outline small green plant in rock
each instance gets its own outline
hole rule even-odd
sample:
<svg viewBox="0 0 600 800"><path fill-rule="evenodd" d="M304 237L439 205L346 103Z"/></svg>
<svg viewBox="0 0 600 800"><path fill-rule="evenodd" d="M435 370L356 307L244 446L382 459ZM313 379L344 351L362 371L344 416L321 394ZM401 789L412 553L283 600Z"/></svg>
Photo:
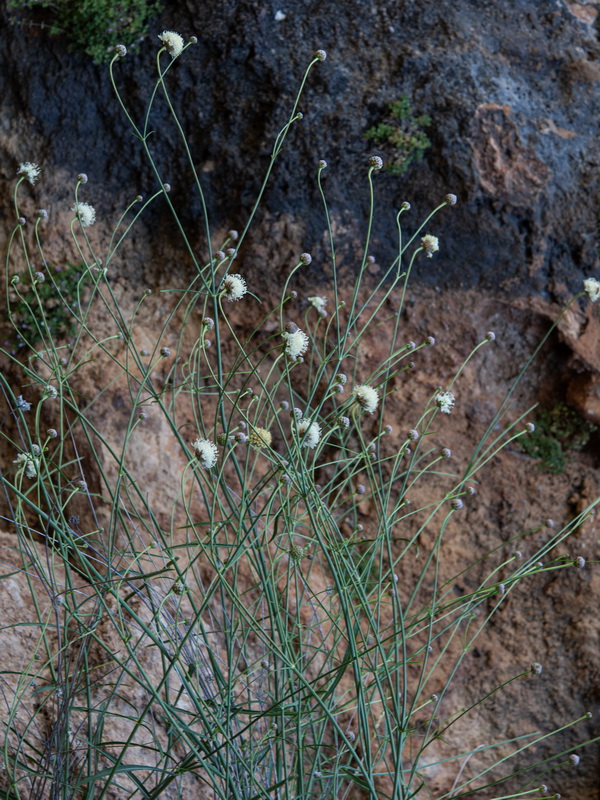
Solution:
<svg viewBox="0 0 600 800"><path fill-rule="evenodd" d="M160 0L123 0L115 3L110 0L68 0L56 3L49 0L7 0L7 6L10 11L37 11L46 8L45 17L27 19L13 13L10 18L11 24L37 26L48 29L52 35L67 34L71 49L82 51L93 58L95 64L109 60L113 56L115 42L125 42L130 49L135 49L147 32L149 20L160 12L162 5Z"/></svg>
<svg viewBox="0 0 600 800"><path fill-rule="evenodd" d="M379 147L389 152L389 159L384 170L392 174L404 174L412 163L422 159L425 151L431 146L431 141L423 129L431 125L431 117L426 114L415 116L408 97L404 94L398 101L388 104L388 112L386 117L378 124L370 128L365 134L365 139L372 141Z"/></svg>
<svg viewBox="0 0 600 800"><path fill-rule="evenodd" d="M534 458L540 459L540 468L552 474L559 474L565 471L567 460L565 450L580 451L586 446L592 433L597 430L597 426L584 419L576 410L562 402L550 409L540 411L535 422L535 430L530 437L523 439L521 443L523 450L529 455Z"/></svg>
<svg viewBox="0 0 600 800"><path fill-rule="evenodd" d="M35 347L43 339L45 333L52 340L68 338L76 333L78 322L72 310L78 306L77 295L77 288L85 268L80 265L67 262L64 267L58 266L48 266L45 272L32 272L31 278L26 275L17 281L13 279L11 296L8 297L12 324L16 331L16 349L26 346Z"/></svg>

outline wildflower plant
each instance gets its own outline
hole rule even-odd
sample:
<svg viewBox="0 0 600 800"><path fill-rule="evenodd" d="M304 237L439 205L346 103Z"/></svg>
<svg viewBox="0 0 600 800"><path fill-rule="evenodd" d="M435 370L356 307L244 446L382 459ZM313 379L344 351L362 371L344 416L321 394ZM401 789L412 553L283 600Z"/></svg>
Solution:
<svg viewBox="0 0 600 800"><path fill-rule="evenodd" d="M397 251L377 286L367 279L375 199L372 163L364 170L370 210L354 285L347 291L337 278L335 242L330 235L330 309L311 298L301 327L289 321L295 278L312 260L305 252L289 267L277 301L261 313L244 279L234 271L264 189L292 127L299 125L298 100L309 74L326 56L319 50L310 62L289 116L277 137L258 200L240 232L219 239L205 212L203 241L185 231L153 154L155 105L162 96L189 161L191 180L204 207L204 191L169 89L169 69L190 45L168 30L157 58L157 81L142 119L137 121L117 85L128 85L123 49L117 49L109 69L116 96L158 182L152 197L135 199L120 216L103 253L97 253L85 230L94 219L79 196L81 175L74 184L72 239L83 265L74 303L52 285L77 331L67 347L49 323L45 299L34 276L36 260L45 262L40 216L30 232L19 223L20 183L15 190L15 221L6 257L6 304L26 303L38 324L35 335L25 330L19 359L4 349L2 451L12 454L1 467L5 509L20 559L2 580L21 580L31 594L36 620L11 620L1 636L25 629L31 642L26 663L2 673L2 797L24 799L197 797L204 785L212 798L243 800L365 797L398 800L431 795L432 776L444 769L448 781L435 797L542 797L550 769L569 760L572 747L524 766L522 754L547 742L549 731L470 744L463 723L486 699L540 671L526 663L466 708L452 688L468 653L495 615L540 572L581 569L586 559L556 553L596 503L561 529L555 528L525 557L517 557L510 542L474 556L458 575L446 574L443 555L456 515L464 515L478 477L505 446L526 435L523 413L510 417L509 392L462 471L451 470L451 451L436 441L464 367L415 414L405 433L394 433L385 416L395 389L432 338L406 343L401 312L409 277L416 264L439 249L433 217L456 201L446 199L407 236L399 208ZM116 295L110 279L123 243L143 210L161 200L172 211L192 268L190 280L175 274L159 302L170 304L157 331L142 327L144 308L154 301L148 291L130 305ZM385 304L393 296L400 307L386 323L387 356L378 365L363 357L362 346L378 328ZM118 394L127 400L116 431L99 409ZM326 227L331 226L320 161L314 170ZM431 482L423 503L413 508L407 494ZM495 338L483 331L467 362ZM260 321L249 335L239 321L251 313ZM359 521L359 505L367 503L372 511ZM32 290L14 299L20 281ZM85 381L93 369L93 392Z"/></svg>

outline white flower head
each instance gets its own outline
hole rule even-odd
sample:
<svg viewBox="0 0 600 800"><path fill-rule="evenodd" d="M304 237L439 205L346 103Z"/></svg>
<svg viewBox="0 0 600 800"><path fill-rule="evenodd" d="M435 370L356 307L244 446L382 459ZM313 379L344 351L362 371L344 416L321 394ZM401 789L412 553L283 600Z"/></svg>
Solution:
<svg viewBox="0 0 600 800"><path fill-rule="evenodd" d="M190 444L197 458L202 466L203 467L208 470L215 466L218 456L218 448L214 443L207 439L199 438Z"/></svg>
<svg viewBox="0 0 600 800"><path fill-rule="evenodd" d="M306 333L299 329L292 333L285 331L281 334L285 341L285 353L293 359L295 359L303 355L307 351L309 343L309 339Z"/></svg>
<svg viewBox="0 0 600 800"><path fill-rule="evenodd" d="M455 397L453 393L449 391L441 392L436 396L436 402L441 412L446 414L450 414L451 410L455 404Z"/></svg>
<svg viewBox="0 0 600 800"><path fill-rule="evenodd" d="M17 175L22 175L33 185L37 180L39 176L41 171L39 167L36 163L30 162L25 162L20 164L17 171Z"/></svg>
<svg viewBox="0 0 600 800"><path fill-rule="evenodd" d="M38 473L40 460L39 456L40 454L40 450L39 446L34 444L32 447L32 453L18 453L16 460L12 463L19 465L19 468L23 469L27 478L35 478Z"/></svg>
<svg viewBox="0 0 600 800"><path fill-rule="evenodd" d="M587 294L592 302L596 302L600 297L600 282L593 278L589 278L584 281L584 289Z"/></svg>
<svg viewBox="0 0 600 800"><path fill-rule="evenodd" d="M223 295L227 300L231 302L240 300L247 292L247 288L245 280L240 274L228 274L223 281Z"/></svg>
<svg viewBox="0 0 600 800"><path fill-rule="evenodd" d="M317 422L313 422L309 419L306 418L299 421L297 425L298 434L300 438L303 438L303 446L314 449L320 440L321 436L321 428Z"/></svg>
<svg viewBox="0 0 600 800"><path fill-rule="evenodd" d="M22 411L29 411L31 408L31 403L25 400L21 394L17 398L17 407Z"/></svg>
<svg viewBox="0 0 600 800"><path fill-rule="evenodd" d="M433 253L439 251L439 242L438 238L432 235L424 235L421 239L422 246L427 255L430 259L433 255Z"/></svg>
<svg viewBox="0 0 600 800"><path fill-rule="evenodd" d="M327 312L326 311L327 298L319 296L312 296L307 298L309 303L323 316L325 316Z"/></svg>
<svg viewBox="0 0 600 800"><path fill-rule="evenodd" d="M373 413L377 408L379 401L379 396L377 390L367 385L358 385L360 386L355 386L352 392L353 397L363 410L369 413Z"/></svg>
<svg viewBox="0 0 600 800"><path fill-rule="evenodd" d="M171 31L163 31L158 37L161 41L173 59L179 56L183 50L184 46L184 40L178 33Z"/></svg>
<svg viewBox="0 0 600 800"><path fill-rule="evenodd" d="M70 209L74 212L82 227L88 227L94 224L96 217L95 209L90 204L83 202L78 202Z"/></svg>

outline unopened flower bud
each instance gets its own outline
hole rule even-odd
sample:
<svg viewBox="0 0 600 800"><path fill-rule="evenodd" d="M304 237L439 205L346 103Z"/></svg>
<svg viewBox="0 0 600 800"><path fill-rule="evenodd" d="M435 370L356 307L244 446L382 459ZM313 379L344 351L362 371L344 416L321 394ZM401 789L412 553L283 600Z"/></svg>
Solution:
<svg viewBox="0 0 600 800"><path fill-rule="evenodd" d="M431 346L435 345L436 341L434 337L432 336L428 336L424 341L424 342L427 346Z"/></svg>
<svg viewBox="0 0 600 800"><path fill-rule="evenodd" d="M492 331L488 331L485 336L486 340L490 342L495 341L496 337L495 333Z"/></svg>
<svg viewBox="0 0 600 800"><path fill-rule="evenodd" d="M166 347L162 347L160 350L160 355L164 357L167 357L171 355L171 353L170 348Z"/></svg>
<svg viewBox="0 0 600 800"><path fill-rule="evenodd" d="M311 254L307 253L302 253L299 258L300 263L307 265L311 264L312 260L312 258Z"/></svg>
<svg viewBox="0 0 600 800"><path fill-rule="evenodd" d="M291 321L287 323L286 322L285 329L286 331L291 334L298 333L299 329L298 325Z"/></svg>
<svg viewBox="0 0 600 800"><path fill-rule="evenodd" d="M585 558L578 556L575 560L574 565L581 569L585 568L586 562Z"/></svg>
<svg viewBox="0 0 600 800"><path fill-rule="evenodd" d="M366 493L366 487L362 484L358 484L356 488L356 493L362 495Z"/></svg>
<svg viewBox="0 0 600 800"><path fill-rule="evenodd" d="M440 456L445 459L446 459L450 458L452 454L450 449L445 447L446 448L442 448L440 452Z"/></svg>
<svg viewBox="0 0 600 800"><path fill-rule="evenodd" d="M393 430L392 426L390 425L386 425L384 428L384 433L388 434L392 434Z"/></svg>
<svg viewBox="0 0 600 800"><path fill-rule="evenodd" d="M379 170L383 168L383 163L382 159L378 156L371 156L368 163L370 167L375 170Z"/></svg>
<svg viewBox="0 0 600 800"><path fill-rule="evenodd" d="M446 204L451 205L456 205L457 201L457 196L454 194L449 193L445 196L445 200Z"/></svg>
<svg viewBox="0 0 600 800"><path fill-rule="evenodd" d="M84 184L88 183L88 178L86 174L85 173L81 173L77 175L78 182Z"/></svg>
<svg viewBox="0 0 600 800"><path fill-rule="evenodd" d="M315 52L314 57L320 61L325 61L327 57L327 54L325 50L320 49Z"/></svg>
<svg viewBox="0 0 600 800"><path fill-rule="evenodd" d="M125 45L121 44L117 44L114 48L115 51L118 57L122 58L126 56L127 54L127 49Z"/></svg>
<svg viewBox="0 0 600 800"><path fill-rule="evenodd" d="M323 169L327 167L327 161L323 159L321 159L320 161L319 159L318 165L319 169Z"/></svg>
<svg viewBox="0 0 600 800"><path fill-rule="evenodd" d="M411 204L407 201L403 201L401 205L402 210L406 210L407 211L411 209Z"/></svg>
<svg viewBox="0 0 600 800"><path fill-rule="evenodd" d="M532 673L538 675L542 674L542 665L536 662L532 663L530 668Z"/></svg>
<svg viewBox="0 0 600 800"><path fill-rule="evenodd" d="M198 40L196 36L195 35L191 35L189 40L190 44L197 44Z"/></svg>
<svg viewBox="0 0 600 800"><path fill-rule="evenodd" d="M419 434L417 430L413 429L410 429L407 434L407 438L410 440L415 441L419 438Z"/></svg>
<svg viewBox="0 0 600 800"><path fill-rule="evenodd" d="M573 766L577 766L580 762L580 756L574 753L569 755L569 760Z"/></svg>
<svg viewBox="0 0 600 800"><path fill-rule="evenodd" d="M463 508L463 503L461 499L459 498L453 498L451 502L451 507L455 510L459 510Z"/></svg>
<svg viewBox="0 0 600 800"><path fill-rule="evenodd" d="M39 209L37 213L38 215L41 219L45 219L48 217L48 213L46 209Z"/></svg>

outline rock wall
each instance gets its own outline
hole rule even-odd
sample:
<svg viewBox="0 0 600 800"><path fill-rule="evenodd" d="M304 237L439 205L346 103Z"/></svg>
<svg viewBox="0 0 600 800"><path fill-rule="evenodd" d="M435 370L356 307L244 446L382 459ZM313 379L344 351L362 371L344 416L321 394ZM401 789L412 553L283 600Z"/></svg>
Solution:
<svg viewBox="0 0 600 800"><path fill-rule="evenodd" d="M580 289L583 276L598 275L597 224L600 189L597 121L600 108L598 3L557 0L515 0L511 4L484 0L363 0L281 0L280 5L257 0L169 3L152 30L173 29L200 39L169 72L169 87L206 187L206 199L215 231L243 228L259 188L276 133L285 123L304 69L315 49L324 48L329 57L312 71L300 108L304 114L277 163L241 260L257 294L269 300L273 279L301 250L313 253L313 264L299 275L298 291L327 285L325 222L316 183L316 161L328 161L324 181L337 237L340 274L350 283L362 248L368 210L367 157L390 154L363 140L366 129L380 121L388 104L407 94L416 112L431 114L431 149L403 176L375 174L377 208L371 249L377 257L371 272L376 280L395 252L395 214L402 200L411 201L409 229L451 190L460 199L429 231L440 236L441 252L421 263L414 276L411 324L422 334L442 335L449 350L432 361L419 389L405 396L417 402L457 362L477 320L484 330L491 313L504 328L502 349L481 374L467 373L463 393L471 396L466 427L484 424L494 399L495 378L507 378L559 306ZM42 204L50 210L48 253L58 259L71 255L64 238L76 173L84 170L91 179L84 192L99 214L98 240L130 198L155 191L157 183L114 101L107 69L68 51L68 37L50 39L36 27L10 28L4 7L0 11L0 197L8 220L16 165L27 160L40 162L44 176L31 191L31 210ZM554 723L598 706L598 576L591 570L564 583L540 580L475 655L464 685L483 692L486 669L502 673L535 652L538 660L550 664L536 688L517 697L521 724ZM597 453L591 451L559 478L542 477L521 454L502 456L479 505L469 512L470 531L478 545L499 525L505 539L518 527L547 516L566 521L598 494ZM591 419L599 418L597 326L588 307L551 340L552 353L529 386L524 402L569 396ZM110 276L125 299L142 286L169 286L190 273L190 260L177 242L173 222L162 199L147 212ZM198 201L165 105L158 104L153 122L156 162L186 223L197 231L194 245L205 251ZM122 95L139 119L151 87L157 41L154 35L115 67ZM563 797L591 800L599 798L597 752L590 748L577 772L565 771L560 780ZM597 530L593 519L576 541L588 559L600 559ZM498 702L475 735L497 734L506 720L507 709ZM470 542L468 538L455 547L458 564ZM161 465L148 459L143 466L150 473ZM146 320L150 334L159 308ZM111 409L99 409L119 428ZM457 441L468 434L455 422ZM598 731L593 719L587 735Z"/></svg>

